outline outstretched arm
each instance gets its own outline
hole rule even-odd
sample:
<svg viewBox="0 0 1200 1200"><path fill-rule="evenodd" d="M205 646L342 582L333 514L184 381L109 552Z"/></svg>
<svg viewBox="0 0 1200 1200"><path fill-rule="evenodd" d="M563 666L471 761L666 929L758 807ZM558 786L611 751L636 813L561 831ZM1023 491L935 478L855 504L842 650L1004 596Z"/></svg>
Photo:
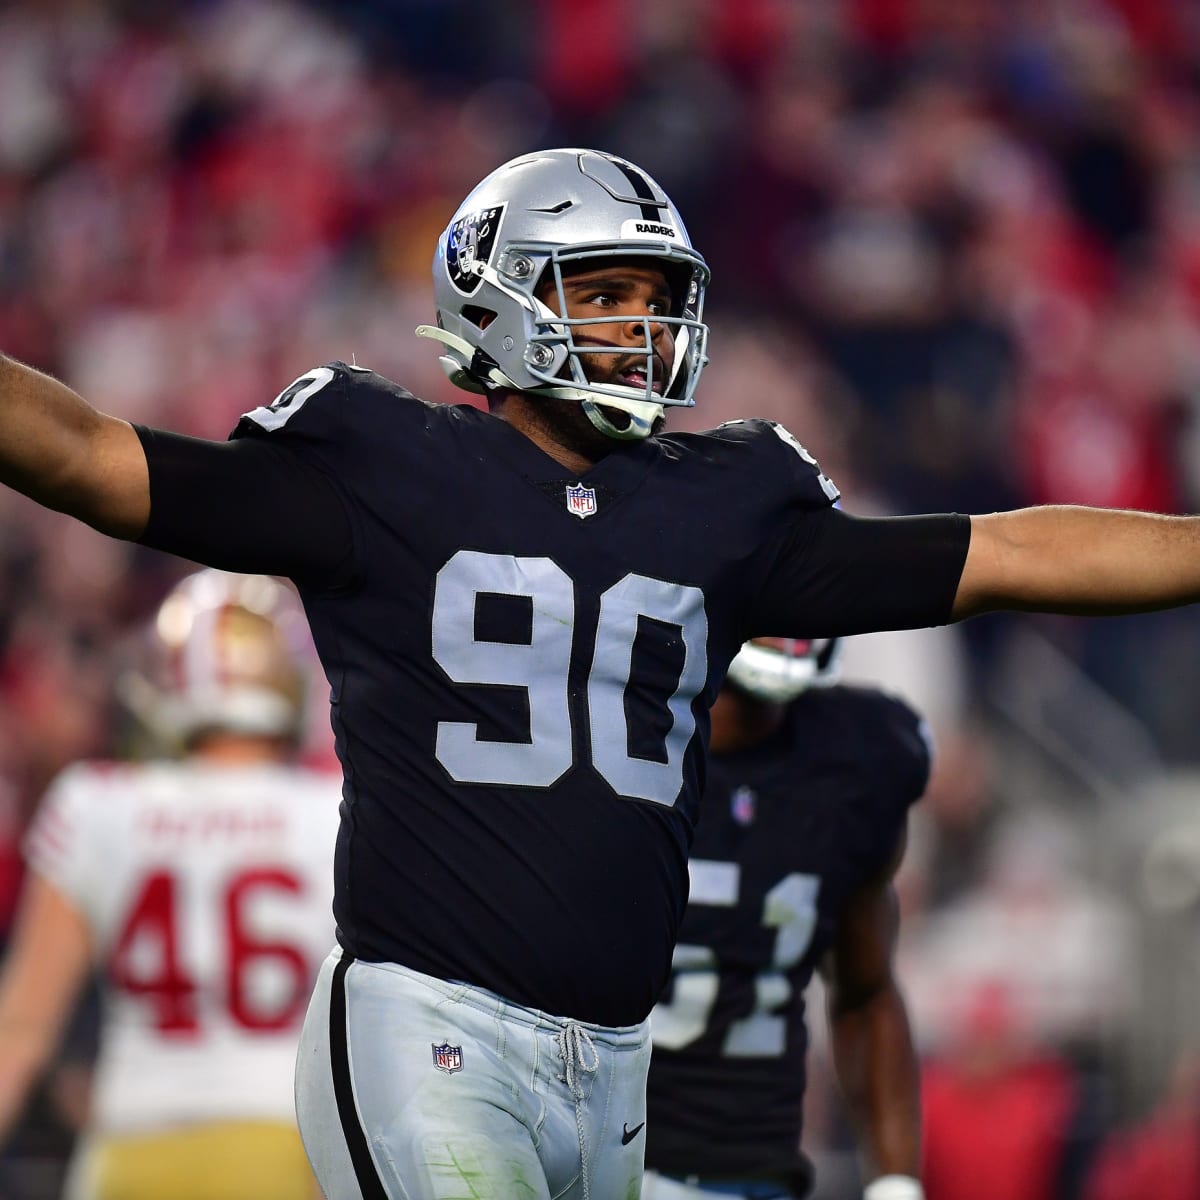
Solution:
<svg viewBox="0 0 1200 1200"><path fill-rule="evenodd" d="M798 630L811 637L936 625L999 609L1090 615L1112 615L1157 610L1200 601L1200 516L1174 516L1073 506L1044 506L978 516L858 517L834 508L801 514L782 534L775 558L750 618L752 634L788 636Z"/></svg>
<svg viewBox="0 0 1200 1200"><path fill-rule="evenodd" d="M137 435L129 423L98 412L65 384L0 354L0 481L47 506L74 516L101 531L121 538L136 539L146 527L150 508L149 478L145 455Z"/></svg>
<svg viewBox="0 0 1200 1200"><path fill-rule="evenodd" d="M1110 615L1166 608L1200 600L1200 517L1174 516L1070 506L1047 506L972 517L970 543L954 602L953 617L958 619L994 609L1014 609L1088 615Z"/></svg>
<svg viewBox="0 0 1200 1200"><path fill-rule="evenodd" d="M920 1200L919 1176L921 1136L919 1070L904 1002L893 973L893 954L898 925L896 899L891 880L903 854L903 842L886 870L859 888L848 901L839 920L835 942L822 969L828 988L828 1013L835 1067L855 1125L870 1184L866 1195L898 1200Z"/></svg>
<svg viewBox="0 0 1200 1200"><path fill-rule="evenodd" d="M341 495L327 474L284 448L256 439L209 441L131 425L101 413L60 382L0 355L0 481L45 505L81 519L98 530L226 570L283 575L328 587L345 586L355 575L354 532Z"/></svg>
<svg viewBox="0 0 1200 1200"><path fill-rule="evenodd" d="M90 934L84 918L60 891L33 868L25 884L14 933L0 973L0 1145L6 1140L23 1109L28 1093L50 1059L88 972L90 959Z"/></svg>

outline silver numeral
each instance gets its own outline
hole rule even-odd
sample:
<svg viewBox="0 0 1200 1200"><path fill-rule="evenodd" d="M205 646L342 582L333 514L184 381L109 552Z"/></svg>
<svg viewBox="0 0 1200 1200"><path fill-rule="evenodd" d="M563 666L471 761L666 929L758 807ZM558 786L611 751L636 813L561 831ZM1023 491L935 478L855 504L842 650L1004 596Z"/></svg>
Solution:
<svg viewBox="0 0 1200 1200"><path fill-rule="evenodd" d="M461 684L519 686L528 692L531 740L519 743L479 739L476 722L438 722L436 757L457 782L549 788L573 763L571 715L568 700L568 673L575 630L574 586L569 576L549 558L511 556L464 550L457 552L439 572L435 583L432 624L432 656L453 682ZM696 728L691 705L707 676L707 621L701 589L630 573L602 594L587 692L593 766L619 795L673 805L681 790L684 755ZM666 762L651 761L629 754L625 698L633 670L633 653L641 616L678 628L685 656L678 683L666 702L671 720L665 738ZM526 645L477 640L472 634L479 596L485 593L529 597L533 613L531 638Z"/></svg>
<svg viewBox="0 0 1200 1200"><path fill-rule="evenodd" d="M437 726L436 757L458 782L550 787L572 766L572 747L567 705L567 683L574 619L574 595L571 580L550 558L505 556L464 550L457 552L438 573L435 588L432 625L432 650L435 660L455 683L521 686L528 692L530 741L526 743L480 740L476 723L441 721ZM530 597L532 603L532 632L528 645L478 641L464 632L473 630L477 601L481 592Z"/></svg>

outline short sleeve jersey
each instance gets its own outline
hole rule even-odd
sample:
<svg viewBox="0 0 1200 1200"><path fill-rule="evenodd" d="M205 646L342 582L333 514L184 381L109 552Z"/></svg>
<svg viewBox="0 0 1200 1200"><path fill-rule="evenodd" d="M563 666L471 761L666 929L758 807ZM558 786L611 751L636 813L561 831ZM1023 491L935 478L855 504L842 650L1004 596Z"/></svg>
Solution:
<svg viewBox="0 0 1200 1200"><path fill-rule="evenodd" d="M653 1054L648 1091L646 1166L673 1173L724 1176L771 1174L795 1180L809 1171L799 1151L807 1043L804 990L833 941L840 913L852 891L885 870L902 834L908 810L924 791L930 766L929 743L920 718L903 702L875 690L836 687L806 691L790 706L785 725L765 743L743 752L713 757L690 864L692 886L669 987L651 1015Z"/></svg>
<svg viewBox="0 0 1200 1200"><path fill-rule="evenodd" d="M621 445L579 479L502 420L469 406L429 405L372 372L335 363L308 374L276 401L245 416L234 435L286 447L336 482L354 540L350 583L332 590L297 580L332 691L333 724L346 784L336 866L336 912L341 943L351 955L476 984L531 1007L611 1026L643 1020L664 985L686 893L686 853L702 780L708 709L736 648L766 620L759 611L786 530L834 503L837 491L787 431L761 420Z"/></svg>
<svg viewBox="0 0 1200 1200"><path fill-rule="evenodd" d="M153 1130L198 1120L249 1119L293 1120L294 1060L299 1031L316 973L333 942L332 855L338 808L338 781L328 775L285 766L207 767L194 761L146 765L81 764L56 779L40 808L24 848L31 866L67 898L88 924L104 989L104 1014L93 1100L93 1127L105 1133Z"/></svg>

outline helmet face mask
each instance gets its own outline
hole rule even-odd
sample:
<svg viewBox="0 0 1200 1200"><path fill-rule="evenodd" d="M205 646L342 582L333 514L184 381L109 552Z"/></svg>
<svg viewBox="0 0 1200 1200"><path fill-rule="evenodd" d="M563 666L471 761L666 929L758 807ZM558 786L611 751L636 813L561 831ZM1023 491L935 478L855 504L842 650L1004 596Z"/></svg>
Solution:
<svg viewBox="0 0 1200 1200"><path fill-rule="evenodd" d="M731 663L727 675L727 682L753 698L769 703L786 704L811 687L828 686L836 682L839 674L840 638L801 639L764 638L745 642Z"/></svg>
<svg viewBox="0 0 1200 1200"><path fill-rule="evenodd" d="M474 392L508 389L581 402L594 426L613 438L645 438L667 405L691 406L707 352L707 328L703 322L704 295L710 273L701 256L693 249L676 210L661 188L630 163L595 151L570 149L547 151L518 158L494 171L468 196L439 240L433 266L438 327L420 326L416 332L444 343L443 367L454 384ZM638 319L622 316L571 318L563 281L577 272L641 263L661 270L672 289L671 315L644 315L640 345L579 344L576 331L609 323L627 328ZM635 387L589 379L584 359L600 355L645 356L645 385ZM675 355L668 380L655 373L654 328L664 325L675 339ZM615 425L604 411L615 409L629 417L627 426Z"/></svg>

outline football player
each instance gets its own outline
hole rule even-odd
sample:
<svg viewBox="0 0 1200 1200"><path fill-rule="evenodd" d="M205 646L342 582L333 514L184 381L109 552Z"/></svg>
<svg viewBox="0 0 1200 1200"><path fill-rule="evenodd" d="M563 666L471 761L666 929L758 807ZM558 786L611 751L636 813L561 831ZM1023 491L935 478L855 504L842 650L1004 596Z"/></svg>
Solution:
<svg viewBox="0 0 1200 1200"><path fill-rule="evenodd" d="M904 1004L891 968L898 912L891 881L903 853L907 811L924 791L931 762L924 722L905 703L879 690L835 685L836 639L749 642L736 656L712 710L709 773L689 865L692 889L675 952L670 986L650 1015L654 1049L649 1078L644 1200L699 1200L716 1196L782 1200L808 1195L813 1170L800 1148L807 1043L804 991L819 966L827 982L833 1054L864 1153L866 1200L921 1200L919 1070Z"/></svg>
<svg viewBox="0 0 1200 1200"><path fill-rule="evenodd" d="M187 748L183 758L132 764L84 763L71 767L51 786L27 840L29 870L12 941L0 975L0 1134L12 1127L93 966L101 972L103 1015L89 1126L77 1149L66 1193L70 1200L308 1200L319 1195L296 1128L293 1095L295 1048L312 984L332 936L332 852L338 801L337 781L293 764L308 668L303 614L287 588L275 580L205 571L187 578L165 599L153 627L151 670L130 675L131 696L158 732Z"/></svg>
<svg viewBox="0 0 1200 1200"><path fill-rule="evenodd" d="M525 155L494 170L472 191L438 240L433 267L438 322L419 331L440 341L450 378L487 398L488 408L428 404L364 367L335 362L313 369L242 420L228 442L197 440L103 415L59 381L0 357L0 480L101 530L217 567L291 577L299 587L332 691L332 721L345 780L334 875L338 945L319 976L298 1056L297 1103L307 1150L330 1197L442 1197L463 1193L589 1198L636 1194L642 1173L642 1138L623 1134L644 1124L649 1011L664 987L686 894L686 857L703 776L709 709L736 650L750 637L837 634L938 624L999 607L1100 614L1159 608L1200 599L1200 519L1057 506L993 515L863 519L833 507L838 491L787 429L753 419L701 434L659 434L665 407L692 403L708 350L703 308L709 273L668 196L641 168L603 152L567 148Z"/></svg>

